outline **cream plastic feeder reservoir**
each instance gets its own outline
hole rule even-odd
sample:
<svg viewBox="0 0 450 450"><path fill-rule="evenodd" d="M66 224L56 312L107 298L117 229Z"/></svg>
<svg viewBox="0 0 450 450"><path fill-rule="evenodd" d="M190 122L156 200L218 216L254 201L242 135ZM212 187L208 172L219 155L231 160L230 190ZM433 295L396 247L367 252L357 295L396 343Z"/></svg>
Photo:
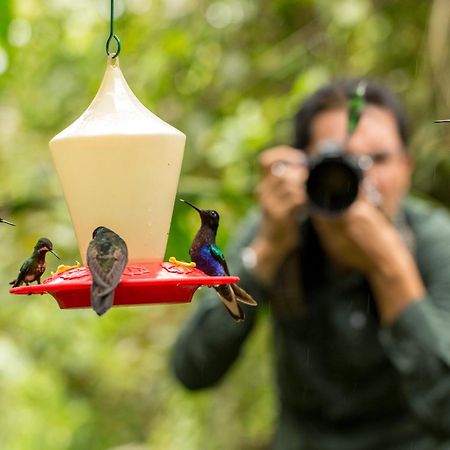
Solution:
<svg viewBox="0 0 450 450"><path fill-rule="evenodd" d="M83 263L86 264L86 251L94 229L99 226L106 226L122 236L127 243L129 254L129 264L163 262L183 157L185 141L185 135L162 120L143 106L130 89L120 69L118 59L109 57L106 72L98 92L88 109L74 122L50 141L49 145L70 213Z"/></svg>

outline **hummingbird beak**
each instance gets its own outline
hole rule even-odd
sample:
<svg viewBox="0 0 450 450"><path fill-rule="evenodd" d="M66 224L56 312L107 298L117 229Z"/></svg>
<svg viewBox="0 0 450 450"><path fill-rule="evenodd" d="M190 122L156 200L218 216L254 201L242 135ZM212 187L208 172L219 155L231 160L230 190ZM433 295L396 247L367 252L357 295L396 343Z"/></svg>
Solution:
<svg viewBox="0 0 450 450"><path fill-rule="evenodd" d="M55 251L51 250L48 251L51 253L60 260L62 259L57 255Z"/></svg>
<svg viewBox="0 0 450 450"><path fill-rule="evenodd" d="M438 123L446 123L450 122L450 119L439 119L441 120L436 120L433 122Z"/></svg>
<svg viewBox="0 0 450 450"><path fill-rule="evenodd" d="M6 220L0 218L0 222L3 223L13 226L15 226L15 224Z"/></svg>
<svg viewBox="0 0 450 450"><path fill-rule="evenodd" d="M187 204L192 207L192 208L196 210L201 214L202 212L202 210L201 210L197 207L189 202L183 199L178 199L181 201Z"/></svg>

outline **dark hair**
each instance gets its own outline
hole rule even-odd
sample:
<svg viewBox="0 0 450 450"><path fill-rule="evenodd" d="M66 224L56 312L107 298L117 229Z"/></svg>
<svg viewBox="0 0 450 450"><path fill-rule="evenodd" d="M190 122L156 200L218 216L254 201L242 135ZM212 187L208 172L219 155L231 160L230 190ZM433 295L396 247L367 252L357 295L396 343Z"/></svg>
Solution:
<svg viewBox="0 0 450 450"><path fill-rule="evenodd" d="M294 123L294 138L293 147L300 149L305 149L309 146L311 138L311 124L316 115L324 111L343 107L345 108L351 95L353 94L361 79L346 79L336 81L321 88L304 101L300 109L295 116ZM409 140L407 118L406 114L399 100L387 87L372 81L364 80L367 83L364 97L366 102L389 110L394 116L402 142L406 148Z"/></svg>

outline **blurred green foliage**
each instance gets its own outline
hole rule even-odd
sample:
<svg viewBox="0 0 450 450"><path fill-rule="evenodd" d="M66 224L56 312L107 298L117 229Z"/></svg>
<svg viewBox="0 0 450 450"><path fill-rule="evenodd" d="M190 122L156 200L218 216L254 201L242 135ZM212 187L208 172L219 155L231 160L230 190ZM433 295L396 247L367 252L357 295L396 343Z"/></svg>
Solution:
<svg viewBox="0 0 450 450"><path fill-rule="evenodd" d="M173 339L195 304L114 309L100 320L90 311L60 311L51 297L14 297L7 293L8 284L40 235L48 235L67 264L80 258L64 200L51 162L47 144L49 139L79 116L95 95L106 65L104 46L108 32L109 1L71 0L0 0L0 215L16 222L19 227L0 227L3 257L0 264L2 290L0 316L0 447L10 450L148 450L256 450L270 439L276 406L272 388L269 321L264 314L239 363L218 389L193 395L179 387L168 372L167 363ZM386 81L405 101L412 121L412 149L418 162L413 187L419 194L450 205L450 126L433 124L433 120L450 116L449 31L450 4L445 0L422 2L351 0L127 0L116 1L116 31L122 40L121 67L133 91L148 108L188 135L179 195L203 206L218 209L223 217L218 242L223 247L253 201L253 191L258 175L257 154L268 145L290 142L290 119L301 99L325 81L343 75L365 75ZM189 209L176 204L167 253L187 260L187 250L199 220ZM51 270L58 264L51 255L47 259Z"/></svg>

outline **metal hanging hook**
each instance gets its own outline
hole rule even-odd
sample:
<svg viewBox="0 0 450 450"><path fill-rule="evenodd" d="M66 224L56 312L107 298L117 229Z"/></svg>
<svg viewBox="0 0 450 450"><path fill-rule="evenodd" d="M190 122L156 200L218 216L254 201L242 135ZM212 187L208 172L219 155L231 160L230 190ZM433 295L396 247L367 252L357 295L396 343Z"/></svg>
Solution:
<svg viewBox="0 0 450 450"><path fill-rule="evenodd" d="M115 58L119 55L121 48L121 43L119 38L114 32L114 0L111 0L110 15L110 33L108 38L106 42L106 52L108 56L112 55L113 60ZM110 51L109 47L112 39L116 41L117 45L117 49L115 53L113 55Z"/></svg>

